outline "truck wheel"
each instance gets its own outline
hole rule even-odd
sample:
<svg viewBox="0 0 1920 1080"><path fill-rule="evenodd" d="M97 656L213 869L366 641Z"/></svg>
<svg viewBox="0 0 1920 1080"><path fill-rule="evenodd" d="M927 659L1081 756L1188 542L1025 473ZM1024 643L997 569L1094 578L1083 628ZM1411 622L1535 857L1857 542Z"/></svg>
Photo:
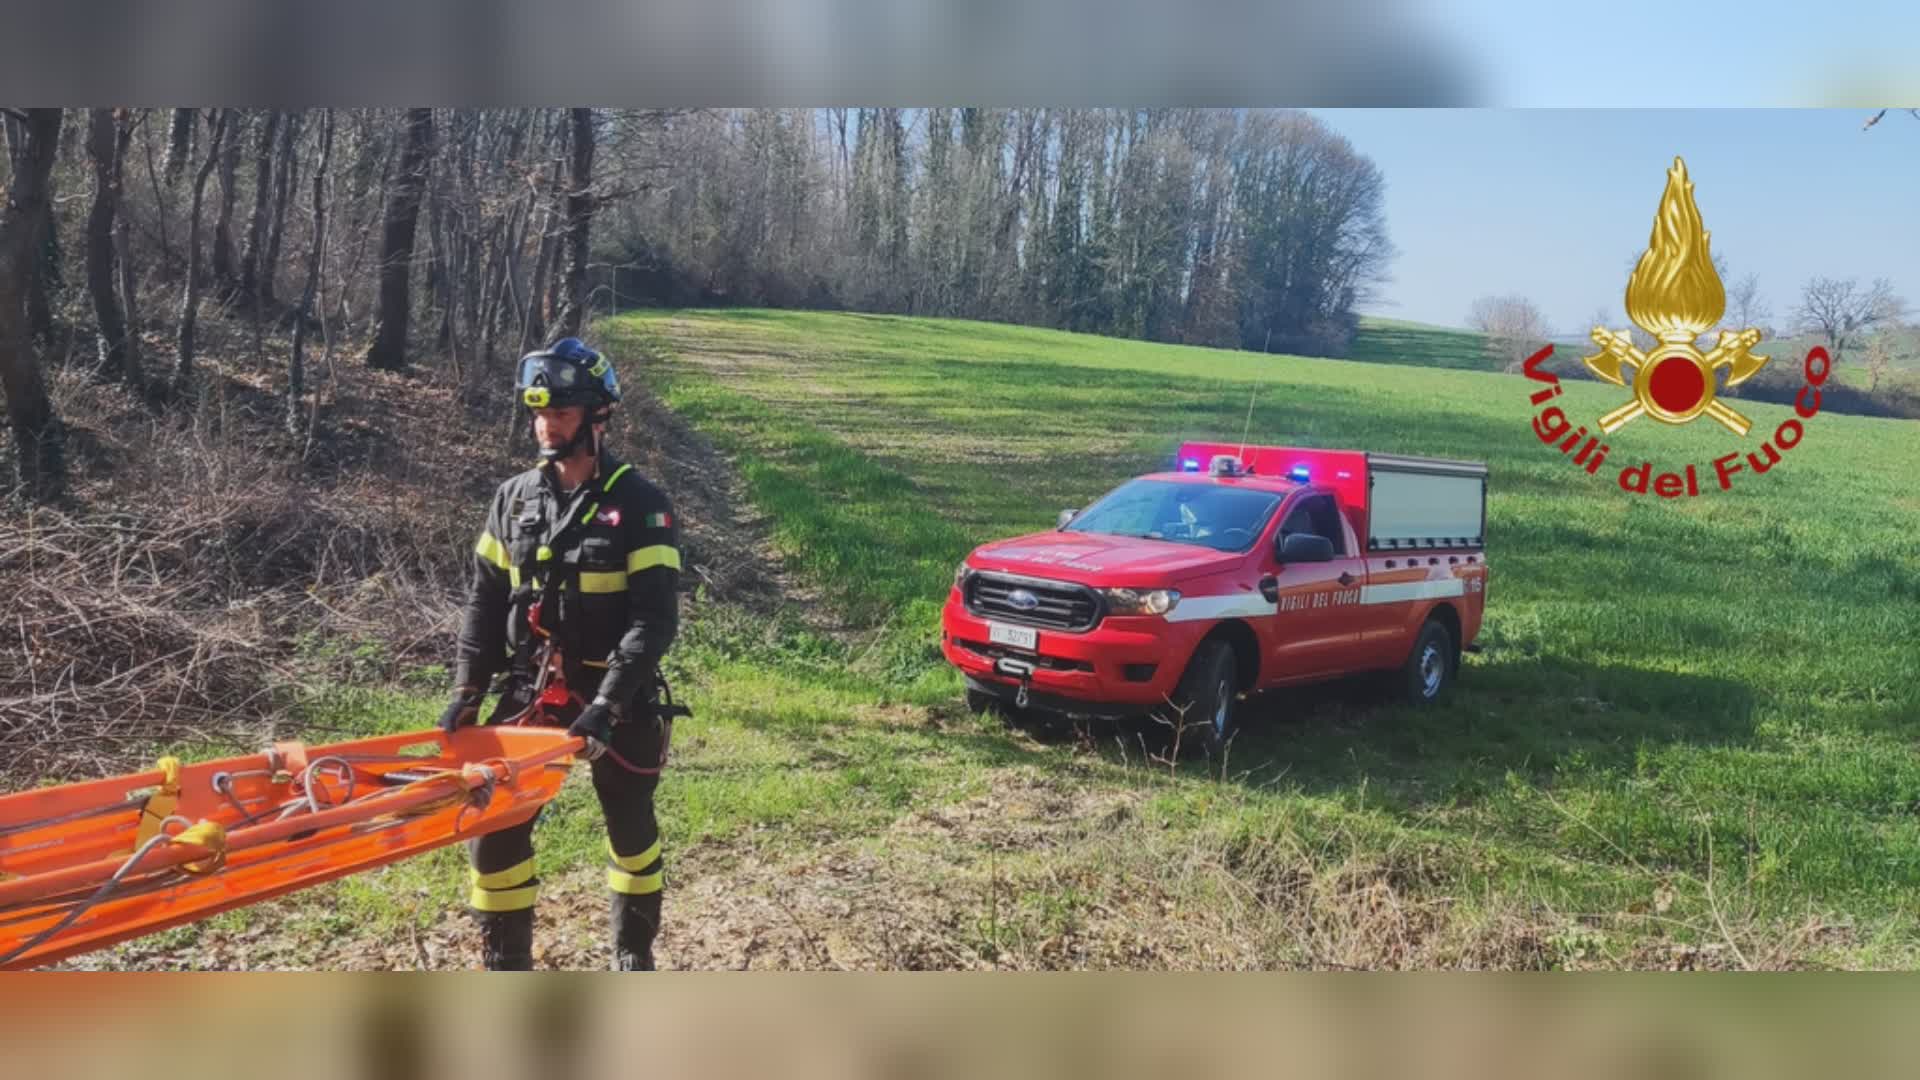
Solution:
<svg viewBox="0 0 1920 1080"><path fill-rule="evenodd" d="M987 712L1004 709L998 698L991 694L979 690L968 689L965 693L965 703L970 714L981 715Z"/></svg>
<svg viewBox="0 0 1920 1080"><path fill-rule="evenodd" d="M1225 641L1210 641L1202 644L1190 662L1173 696L1173 707L1161 709L1162 718L1175 730L1180 748L1202 749L1211 755L1222 753L1237 729L1237 675L1233 649Z"/></svg>
<svg viewBox="0 0 1920 1080"><path fill-rule="evenodd" d="M1423 626L1403 668L1402 679L1408 702L1415 705L1430 704L1439 698L1455 677L1455 649L1448 629L1439 620L1429 620Z"/></svg>

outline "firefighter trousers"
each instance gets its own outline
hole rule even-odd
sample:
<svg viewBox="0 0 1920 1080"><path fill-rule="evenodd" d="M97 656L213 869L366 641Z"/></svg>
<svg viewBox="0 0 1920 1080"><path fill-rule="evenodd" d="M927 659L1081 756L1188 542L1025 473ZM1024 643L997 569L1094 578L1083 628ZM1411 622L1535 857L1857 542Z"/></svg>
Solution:
<svg viewBox="0 0 1920 1080"><path fill-rule="evenodd" d="M637 774L613 759L616 753L634 768L658 770L664 751L664 726L643 703L640 712L613 726L609 752L590 763L593 786L600 803L607 832L607 886L615 893L640 897L659 893L663 887L663 861L654 803L659 773ZM521 824L469 840L470 874L469 906L479 913L530 910L538 899L539 882L534 865L533 831L538 817ZM561 714L560 724L570 723L578 709Z"/></svg>

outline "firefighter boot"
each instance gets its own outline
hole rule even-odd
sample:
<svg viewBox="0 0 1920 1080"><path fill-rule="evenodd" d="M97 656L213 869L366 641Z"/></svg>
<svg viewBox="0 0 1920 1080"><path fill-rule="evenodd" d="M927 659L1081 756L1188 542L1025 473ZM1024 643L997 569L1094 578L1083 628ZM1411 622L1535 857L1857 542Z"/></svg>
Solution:
<svg viewBox="0 0 1920 1080"><path fill-rule="evenodd" d="M611 897L610 916L613 951L612 971L655 971L652 945L660 923L663 892L655 892L638 896L614 891Z"/></svg>
<svg viewBox="0 0 1920 1080"><path fill-rule="evenodd" d="M534 910L530 907L513 911L480 913L483 959L486 970L530 971L533 967L531 954Z"/></svg>

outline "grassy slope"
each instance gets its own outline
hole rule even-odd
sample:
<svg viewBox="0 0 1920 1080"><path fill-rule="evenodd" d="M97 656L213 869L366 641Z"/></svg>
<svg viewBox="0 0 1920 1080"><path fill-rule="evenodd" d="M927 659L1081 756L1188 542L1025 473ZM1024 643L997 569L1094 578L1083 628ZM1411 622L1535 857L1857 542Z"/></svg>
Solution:
<svg viewBox="0 0 1920 1080"><path fill-rule="evenodd" d="M1915 950L1912 886L1920 884L1919 771L1912 754L1915 689L1918 500L1902 482L1920 463L1904 424L1823 416L1779 472L1693 504L1651 504L1576 472L1526 434L1525 382L1509 376L1247 355L963 322L785 312L647 313L600 327L624 367L734 457L786 560L862 630L847 642L715 604L695 604L670 662L699 716L681 725L661 804L678 899L663 951L676 966L1132 966L1702 964L1797 962L1912 964ZM1356 687L1273 700L1227 762L1144 768L1137 746L1039 743L957 709L958 685L931 645L951 567L976 542L1034 528L1164 457L1178 438L1238 437L1252 396L1254 438L1486 458L1495 470L1489 648L1447 706L1423 715L1384 705ZM363 966L472 963L471 933L458 918L463 858L453 849L100 956L102 963ZM585 784L573 783L543 823L538 840L550 963L588 966L599 938L598 814ZM432 723L443 673L427 673L416 691L333 692L311 702L315 732L400 730ZM1639 425L1616 438L1613 460L1706 461L1730 444L1719 432ZM1614 402L1586 383L1568 392L1582 415ZM1762 431L1785 414L1753 406Z"/></svg>
<svg viewBox="0 0 1920 1080"><path fill-rule="evenodd" d="M1486 351L1484 335L1472 331L1368 315L1362 319L1347 358L1351 360L1454 369L1498 371L1503 365ZM1920 373L1920 329L1895 330L1896 355L1889 372L1889 379L1910 380ZM1807 334L1767 340L1758 350L1778 364L1797 369L1798 361L1820 340ZM1858 346L1848 354L1834 376L1848 385L1865 389L1872 381L1864 365L1864 346ZM1580 332L1568 334L1558 348L1569 360L1593 350Z"/></svg>
<svg viewBox="0 0 1920 1080"><path fill-rule="evenodd" d="M788 550L869 620L884 612L925 634L953 563L973 543L1033 528L1163 457L1179 437L1237 437L1252 395L1255 439L1485 458L1496 476L1490 508L1495 572L1484 656L1448 707L1427 715L1327 700L1235 749L1236 812L1257 817L1310 806L1367 821L1390 837L1434 839L1454 860L1447 887L1541 902L1561 911L1622 912L1678 889L1681 903L1705 903L1707 880L1767 916L1786 920L1810 910L1858 917L1892 936L1859 938L1870 949L1910 941L1911 890L1920 883L1920 769L1911 752L1920 705L1920 632L1910 615L1920 592L1920 505L1906 480L1920 465L1920 445L1906 423L1824 415L1781 469L1697 500L1671 503L1626 495L1571 468L1528 433L1527 383L1511 376L1422 371L1171 347L965 322L745 311L630 317L614 333L624 354L644 347L663 361L647 373L675 408L740 455ZM1722 431L1641 424L1616 436L1612 462L1705 463L1735 446ZM1615 404L1603 387L1572 385L1569 407L1589 417ZM1764 433L1788 414L1775 406L1746 405Z"/></svg>
<svg viewBox="0 0 1920 1080"><path fill-rule="evenodd" d="M1349 351L1348 360L1472 370L1499 370L1501 363L1487 352L1484 336L1472 331L1441 327L1428 324L1370 316L1362 318Z"/></svg>

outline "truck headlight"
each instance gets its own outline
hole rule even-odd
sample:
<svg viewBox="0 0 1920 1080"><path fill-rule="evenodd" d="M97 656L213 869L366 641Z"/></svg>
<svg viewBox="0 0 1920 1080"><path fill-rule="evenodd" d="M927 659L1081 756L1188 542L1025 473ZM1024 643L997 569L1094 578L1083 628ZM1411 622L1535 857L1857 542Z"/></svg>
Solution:
<svg viewBox="0 0 1920 1080"><path fill-rule="evenodd" d="M1178 590L1162 589L1144 590L1128 588L1109 588L1101 590L1110 614L1119 615L1163 615L1174 609L1180 598Z"/></svg>

